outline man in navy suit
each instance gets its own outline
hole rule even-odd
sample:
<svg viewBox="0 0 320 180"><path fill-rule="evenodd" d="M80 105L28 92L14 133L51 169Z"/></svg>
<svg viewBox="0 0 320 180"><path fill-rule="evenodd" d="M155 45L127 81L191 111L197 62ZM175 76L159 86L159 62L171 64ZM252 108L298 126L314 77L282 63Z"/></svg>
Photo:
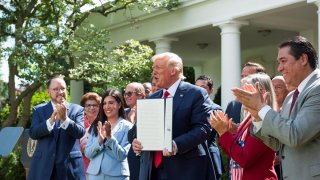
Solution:
<svg viewBox="0 0 320 180"><path fill-rule="evenodd" d="M225 111L229 118L232 118L234 124L232 132L234 132L234 134L237 130L237 128L245 115L241 103L235 100L229 102ZM249 75L261 72L262 73L266 73L265 70L265 69L261 64L252 62L246 62L248 63L244 64L241 74L241 79ZM227 163L229 166L229 160L228 158Z"/></svg>
<svg viewBox="0 0 320 180"><path fill-rule="evenodd" d="M210 136L208 140L209 150L211 157L213 162L216 179L219 180L224 170L222 160L219 149L216 143L216 135L217 133L213 128ZM196 80L195 85L203 88L207 91L208 95L211 95L214 91L213 85L213 81L209 76L205 75L200 75ZM214 101L210 100L211 104L211 110L214 111L214 112L218 110L222 111L221 107L213 102Z"/></svg>
<svg viewBox="0 0 320 180"><path fill-rule="evenodd" d="M163 98L163 95L169 93L169 97L173 97L172 142L172 153L165 149L161 153L148 151L143 151L143 144L135 138L132 144L135 153L141 153L140 170L140 180L175 180L179 179L188 180L198 180L215 179L212 162L210 158L208 148L206 142L210 134L211 130L209 123L207 119L211 110L209 97L207 93L204 89L182 81L184 79L183 72L183 66L181 58L175 54L171 53L164 53L156 55L152 58L153 62L153 70L152 74L158 88L165 88L153 94L148 98Z"/></svg>
<svg viewBox="0 0 320 180"><path fill-rule="evenodd" d="M51 99L49 103L40 104L33 108L33 116L31 126L29 133L31 138L37 140L37 146L31 160L30 169L28 177L29 180L59 179L69 179L67 180L76 179L85 179L84 169L82 155L80 150L79 139L84 135L85 131L83 121L83 108L79 105L68 103L66 101L67 95L66 88L66 84L62 76L56 76L48 81L47 88L48 93Z"/></svg>
<svg viewBox="0 0 320 180"><path fill-rule="evenodd" d="M238 124L242 121L243 115L242 104L239 102L234 100L234 101L229 102L226 109L226 114L228 114L228 117L233 119L233 122L237 124ZM261 64L252 62L247 62L244 66L241 73L241 78L243 78L251 74L260 73L258 72L265 73L266 73L265 69Z"/></svg>

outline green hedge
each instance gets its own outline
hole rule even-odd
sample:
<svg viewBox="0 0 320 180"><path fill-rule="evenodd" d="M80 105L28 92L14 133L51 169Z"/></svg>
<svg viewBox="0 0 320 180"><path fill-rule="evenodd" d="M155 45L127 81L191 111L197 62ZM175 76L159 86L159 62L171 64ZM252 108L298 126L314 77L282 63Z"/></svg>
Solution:
<svg viewBox="0 0 320 180"><path fill-rule="evenodd" d="M23 166L20 161L21 151L21 147L19 146L17 146L13 152L7 157L3 158L0 158L0 179L7 180L22 180L26 179L25 175L25 171Z"/></svg>

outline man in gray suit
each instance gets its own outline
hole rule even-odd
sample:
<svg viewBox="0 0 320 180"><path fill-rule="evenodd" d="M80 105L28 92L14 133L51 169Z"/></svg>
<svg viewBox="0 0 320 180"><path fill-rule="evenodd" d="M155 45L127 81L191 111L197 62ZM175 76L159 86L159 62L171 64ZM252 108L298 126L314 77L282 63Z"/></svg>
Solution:
<svg viewBox="0 0 320 180"><path fill-rule="evenodd" d="M320 179L320 155L319 157L320 146L320 72L317 68L318 59L317 54L311 43L307 41L304 37L298 36L284 42L279 46L278 57L278 70L283 74L286 84L298 88L289 94L284 101L282 109L280 113L272 110L265 102L256 83L256 93L251 93L247 91L236 88L232 90L234 94L241 103L247 107L256 120L252 129L251 133L263 140L264 143L276 150L280 150L281 156L281 161L284 179L297 180L306 179L310 180L315 179Z"/></svg>

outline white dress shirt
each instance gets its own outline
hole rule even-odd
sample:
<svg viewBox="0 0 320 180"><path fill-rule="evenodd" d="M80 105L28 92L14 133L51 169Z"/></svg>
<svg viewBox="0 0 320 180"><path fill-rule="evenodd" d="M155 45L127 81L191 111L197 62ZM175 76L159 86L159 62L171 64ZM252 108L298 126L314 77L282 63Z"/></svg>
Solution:
<svg viewBox="0 0 320 180"><path fill-rule="evenodd" d="M64 130L68 128L70 120L68 116L67 116L66 120L62 123L60 125L58 128L63 128ZM56 122L54 122L51 126L50 119L50 118L46 120L46 124L49 132L53 130ZM51 104L53 108L53 111L57 110L56 109L55 105L51 100Z"/></svg>

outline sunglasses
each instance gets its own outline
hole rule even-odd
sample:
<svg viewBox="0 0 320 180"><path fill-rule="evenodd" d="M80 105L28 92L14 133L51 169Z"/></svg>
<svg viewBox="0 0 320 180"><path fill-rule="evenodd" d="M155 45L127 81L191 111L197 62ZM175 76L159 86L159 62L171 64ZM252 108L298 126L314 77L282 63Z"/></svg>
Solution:
<svg viewBox="0 0 320 180"><path fill-rule="evenodd" d="M125 96L131 97L133 94L133 93L137 93L134 91L127 91L129 92L125 92L124 95Z"/></svg>

